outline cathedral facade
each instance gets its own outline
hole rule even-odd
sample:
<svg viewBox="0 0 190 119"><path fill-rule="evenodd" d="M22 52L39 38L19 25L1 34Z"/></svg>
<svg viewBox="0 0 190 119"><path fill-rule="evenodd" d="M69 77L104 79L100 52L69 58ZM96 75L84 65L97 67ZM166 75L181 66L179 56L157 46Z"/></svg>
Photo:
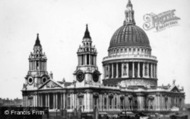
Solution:
<svg viewBox="0 0 190 119"><path fill-rule="evenodd" d="M29 69L25 79L22 90L23 100L23 106L42 107L48 107L50 111L60 110L65 109L68 113L72 113L75 110L81 110L81 113L93 115L95 109L99 115L120 114L128 112L143 112L147 113L152 112L170 112L174 110L181 110L184 104L185 94L183 88L176 86L175 81L170 85L166 85L158 86L157 81L157 58L151 54L152 49L151 48L148 37L144 31L139 27L135 23L133 6L130 0L129 0L126 7L125 14L125 19L122 26L118 28L112 36L108 50L108 56L104 57L102 62L103 68L102 74L96 63L97 59L97 48L93 45L88 26L86 28L82 42L77 51L78 60L78 64L75 71L73 73L74 77L73 82L66 82L65 80L59 81L54 81L52 73L48 73L47 68L47 59L45 53L43 53L42 46L39 39L39 35L37 35L36 41L32 52L29 57ZM100 78L102 75L103 79Z"/></svg>

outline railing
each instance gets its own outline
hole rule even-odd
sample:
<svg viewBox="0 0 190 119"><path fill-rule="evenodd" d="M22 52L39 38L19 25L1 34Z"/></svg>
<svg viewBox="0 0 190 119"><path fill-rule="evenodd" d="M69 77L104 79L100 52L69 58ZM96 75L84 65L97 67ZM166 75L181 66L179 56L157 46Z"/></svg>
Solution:
<svg viewBox="0 0 190 119"><path fill-rule="evenodd" d="M103 60L108 60L117 59L130 58L140 58L151 59L156 60L157 58L155 56L149 55L135 54L121 54L123 55L119 54L121 55L116 55L104 57Z"/></svg>

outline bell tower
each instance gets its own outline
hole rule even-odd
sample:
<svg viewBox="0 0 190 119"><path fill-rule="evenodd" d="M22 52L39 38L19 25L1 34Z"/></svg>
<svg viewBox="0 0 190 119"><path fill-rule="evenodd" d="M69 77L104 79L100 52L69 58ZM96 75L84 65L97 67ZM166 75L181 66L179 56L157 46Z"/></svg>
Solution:
<svg viewBox="0 0 190 119"><path fill-rule="evenodd" d="M47 59L45 53L42 52L42 48L39 38L39 34L37 34L37 37L33 48L33 52L30 53L29 58L29 69L27 74L25 78L26 82L25 83L25 87L28 89L35 89L37 88L44 83L49 79L49 76L47 70Z"/></svg>
<svg viewBox="0 0 190 119"><path fill-rule="evenodd" d="M97 65L96 63L97 51L95 47L96 46L92 46L92 40L88 29L88 25L86 25L86 30L84 34L84 36L82 41L82 45L80 45L77 52L78 59L78 63L75 73L74 71L74 75L78 85L83 86L87 84L92 85L96 85L100 83L99 76L100 78L100 71L99 73Z"/></svg>

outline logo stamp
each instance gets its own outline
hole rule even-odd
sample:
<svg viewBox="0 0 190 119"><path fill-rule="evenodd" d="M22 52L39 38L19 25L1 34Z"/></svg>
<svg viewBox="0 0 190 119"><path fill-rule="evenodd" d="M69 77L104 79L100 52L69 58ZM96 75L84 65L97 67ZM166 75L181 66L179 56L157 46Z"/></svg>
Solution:
<svg viewBox="0 0 190 119"><path fill-rule="evenodd" d="M151 13L144 15L143 20L144 18L145 23L143 25L143 29L146 30L150 30L154 28L157 30L155 31L160 31L165 29L165 28L173 26L178 24L178 20L180 20L180 18L174 15L176 14L173 12L177 11L174 9L173 10L169 10L165 12L163 12L157 15L153 13Z"/></svg>

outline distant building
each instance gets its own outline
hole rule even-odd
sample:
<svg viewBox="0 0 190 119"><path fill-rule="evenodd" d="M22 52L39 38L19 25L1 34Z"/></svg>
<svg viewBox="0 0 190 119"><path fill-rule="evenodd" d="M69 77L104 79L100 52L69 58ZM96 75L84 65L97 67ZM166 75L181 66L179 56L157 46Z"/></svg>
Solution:
<svg viewBox="0 0 190 119"><path fill-rule="evenodd" d="M23 102L22 99L18 99L18 98L11 100L13 99L7 99L9 98L5 99L0 98L0 107L3 106L18 106L16 107L22 106Z"/></svg>
<svg viewBox="0 0 190 119"><path fill-rule="evenodd" d="M127 112L142 112L146 113L153 112L169 112L179 110L181 110L184 104L185 95L183 88L177 87L174 80L171 85L161 86L157 86L157 58L151 54L152 49L151 48L148 37L144 31L139 27L135 23L133 6L130 0L129 1L126 7L124 24L116 30L111 39L109 48L108 49L108 56L103 58L103 74L102 84L100 77L101 74L96 64L97 58L97 49L92 45L92 41L87 25L82 42L77 51L78 60L78 64L73 74L74 76L73 82L66 82L65 80L57 82L53 79L53 74L47 72L47 59L42 50L42 47L38 35L32 52L29 57L29 70L26 76L22 91L23 97L23 106L48 106L50 111L55 111L55 109L66 109L69 114L75 110L81 110L83 114L93 115L94 109L98 110L98 113L102 115L117 114L121 114Z"/></svg>

